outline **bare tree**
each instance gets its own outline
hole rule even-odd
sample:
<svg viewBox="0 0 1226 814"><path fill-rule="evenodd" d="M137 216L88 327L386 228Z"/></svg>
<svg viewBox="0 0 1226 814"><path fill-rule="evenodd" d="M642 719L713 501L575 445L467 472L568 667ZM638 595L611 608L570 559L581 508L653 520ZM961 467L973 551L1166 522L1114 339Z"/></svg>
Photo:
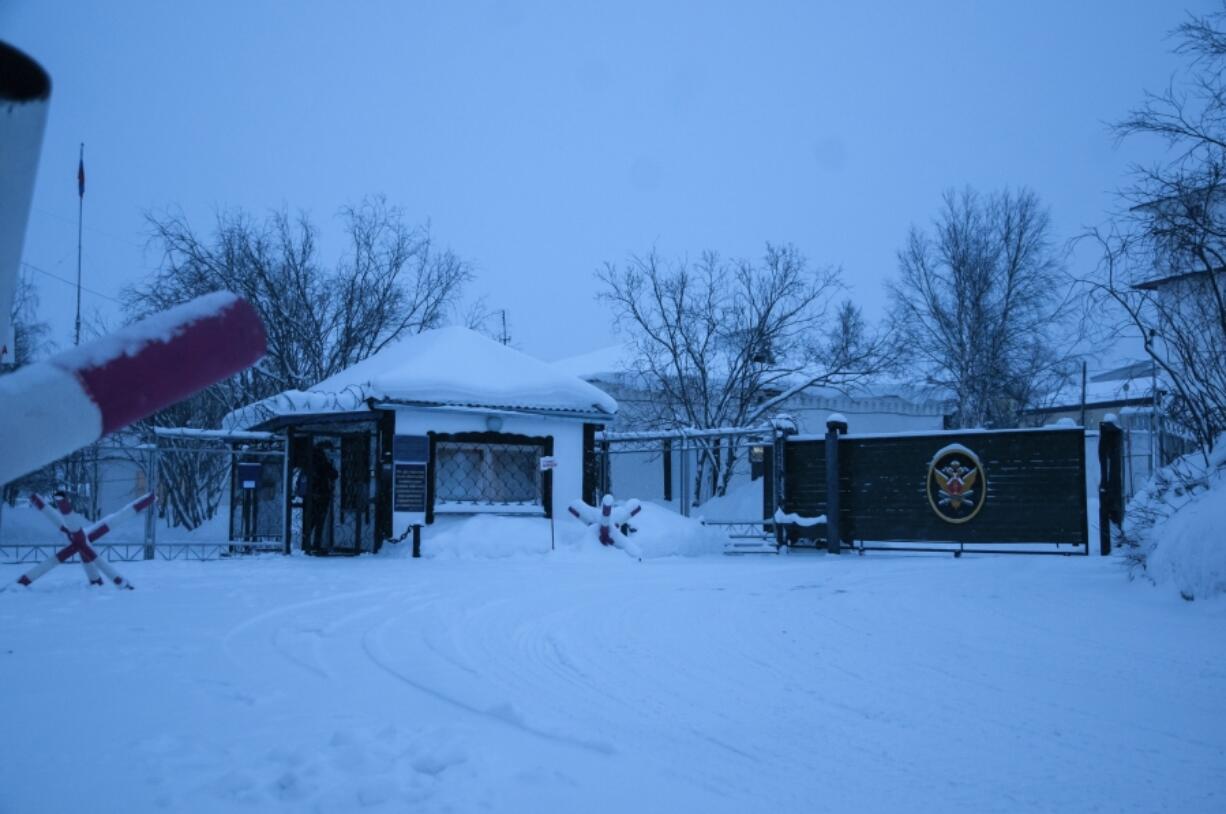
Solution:
<svg viewBox="0 0 1226 814"><path fill-rule="evenodd" d="M1188 57L1188 65L1161 93L1147 94L1142 104L1114 127L1118 138L1155 136L1167 142L1169 160L1152 167L1134 167L1130 183L1120 194L1124 206L1109 226L1091 232L1103 250L1098 274L1089 280L1092 307L1115 305L1126 323L1145 339L1145 348L1172 392L1167 409L1178 422L1189 429L1206 454L1226 427L1226 82L1226 11L1203 17L1191 17L1176 30L1178 53Z"/></svg>
<svg viewBox="0 0 1226 814"><path fill-rule="evenodd" d="M126 308L133 318L164 309L211 291L228 289L246 298L262 317L268 336L268 354L257 365L151 418L146 424L213 427L231 410L288 389L304 389L374 354L401 337L443 324L472 276L468 264L449 249L437 247L428 225L411 228L400 210L379 196L340 211L348 242L341 260L328 269L318 255L316 228L306 216L275 212L260 221L243 212L219 213L211 236L198 235L181 213L149 218L155 244L162 248L162 267L146 282L125 292ZM200 482L201 468L188 456L172 456L183 461L183 472L163 470L162 482L174 489L200 488L209 505L197 512L190 494L169 502L176 520L191 527L213 514L220 491Z"/></svg>
<svg viewBox="0 0 1226 814"><path fill-rule="evenodd" d="M28 275L23 271L17 277L11 312L11 321L14 336L13 365L19 367L34 360L39 351L48 349L50 330L49 325L39 317L39 298L37 290Z"/></svg>
<svg viewBox="0 0 1226 814"><path fill-rule="evenodd" d="M761 262L723 260L713 251L704 252L696 262L662 260L656 252L631 257L623 267L608 263L597 275L604 287L599 297L612 306L617 327L627 334L634 349L636 374L652 396L625 419L643 429L714 428L750 425L791 395L816 385L847 385L873 372L881 362L881 342L867 335L858 311L848 304L841 309L834 331L825 327L840 275L834 268L813 269L794 247L768 245ZM707 443L694 476L699 484L710 478L716 494L724 494L735 461L734 452Z"/></svg>
<svg viewBox="0 0 1226 814"><path fill-rule="evenodd" d="M50 329L46 322L40 319L38 291L29 277L23 270L17 276L11 311L11 321L14 343L11 367L7 362L0 366L0 373L12 368L20 367L36 359L38 351L48 349ZM0 486L0 495L4 501L13 504L20 493L34 491L49 491L57 486L57 462Z"/></svg>
<svg viewBox="0 0 1226 814"><path fill-rule="evenodd" d="M1049 216L1034 193L1025 189L982 196L969 188L961 193L947 192L930 232L912 226L905 246L899 252L899 277L889 285L894 326L900 340L899 353L919 365L927 383L951 394L955 403L953 421L955 427L1014 426L1020 410L1033 404L1063 381L1071 342L1061 335L1069 314L1061 254L1052 247Z"/></svg>

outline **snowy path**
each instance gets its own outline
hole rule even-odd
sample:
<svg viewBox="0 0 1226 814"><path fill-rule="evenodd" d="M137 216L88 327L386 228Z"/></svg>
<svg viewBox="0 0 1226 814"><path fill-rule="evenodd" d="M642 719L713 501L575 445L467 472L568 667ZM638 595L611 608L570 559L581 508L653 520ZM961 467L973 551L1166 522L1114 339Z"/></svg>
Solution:
<svg viewBox="0 0 1226 814"><path fill-rule="evenodd" d="M1226 602L1192 603L1126 580L1113 563L1093 559L919 556L714 558L636 563L615 557L457 561L264 559L245 562L140 564L124 567L137 592L87 591L76 571L62 568L27 592L0 592L0 812L123 811L971 811L1222 811L1226 800ZM20 570L5 566L0 578L10 582Z"/></svg>

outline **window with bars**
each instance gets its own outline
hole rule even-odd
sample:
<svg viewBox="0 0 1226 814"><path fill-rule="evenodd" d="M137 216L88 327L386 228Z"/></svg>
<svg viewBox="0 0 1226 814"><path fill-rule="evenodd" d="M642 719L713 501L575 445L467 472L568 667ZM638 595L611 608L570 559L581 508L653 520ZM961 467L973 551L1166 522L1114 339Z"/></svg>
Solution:
<svg viewBox="0 0 1226 814"><path fill-rule="evenodd" d="M543 509L541 476L539 470L539 459L546 453L541 445L532 444L452 442L438 442L435 448L435 500L437 509L483 507Z"/></svg>

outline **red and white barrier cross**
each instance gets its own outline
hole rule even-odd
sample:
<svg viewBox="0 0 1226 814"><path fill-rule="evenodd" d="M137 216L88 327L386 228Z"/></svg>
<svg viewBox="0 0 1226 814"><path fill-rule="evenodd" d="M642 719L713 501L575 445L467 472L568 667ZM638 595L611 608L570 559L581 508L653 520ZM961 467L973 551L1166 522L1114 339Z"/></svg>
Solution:
<svg viewBox="0 0 1226 814"><path fill-rule="evenodd" d="M641 550L619 528L641 511L641 503L635 499L628 500L621 507L615 507L613 495L605 495L599 508L590 505L580 500L573 501L568 507L569 512L577 518L589 524L589 528L596 529L597 537L601 545L614 546L641 560Z"/></svg>
<svg viewBox="0 0 1226 814"><path fill-rule="evenodd" d="M135 516L154 503L154 495L150 492L104 518L86 530L83 517L77 513L65 494L58 491L53 497L54 507L35 494L31 494L30 501L53 525L67 536L68 544L54 555L33 568L17 580L18 584L28 586L58 565L69 561L74 555L78 555L91 585L103 585L100 572L118 587L131 590L135 587L120 575L115 570L105 559L99 557L91 545L121 523Z"/></svg>

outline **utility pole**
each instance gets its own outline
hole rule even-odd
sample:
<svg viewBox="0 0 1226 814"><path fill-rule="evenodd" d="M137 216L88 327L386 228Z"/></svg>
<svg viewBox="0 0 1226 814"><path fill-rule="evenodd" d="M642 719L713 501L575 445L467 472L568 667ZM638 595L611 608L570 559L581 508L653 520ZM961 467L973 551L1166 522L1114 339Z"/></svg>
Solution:
<svg viewBox="0 0 1226 814"><path fill-rule="evenodd" d="M507 326L507 319L506 308L500 309L501 321L501 332L499 338L499 342L505 346L509 345L510 339Z"/></svg>
<svg viewBox="0 0 1226 814"><path fill-rule="evenodd" d="M81 330L81 295L82 273L82 236L83 200L85 185L85 180L83 160L84 143L80 143L78 178L79 201L78 214L78 242L76 308L74 342L74 346L79 346Z"/></svg>

